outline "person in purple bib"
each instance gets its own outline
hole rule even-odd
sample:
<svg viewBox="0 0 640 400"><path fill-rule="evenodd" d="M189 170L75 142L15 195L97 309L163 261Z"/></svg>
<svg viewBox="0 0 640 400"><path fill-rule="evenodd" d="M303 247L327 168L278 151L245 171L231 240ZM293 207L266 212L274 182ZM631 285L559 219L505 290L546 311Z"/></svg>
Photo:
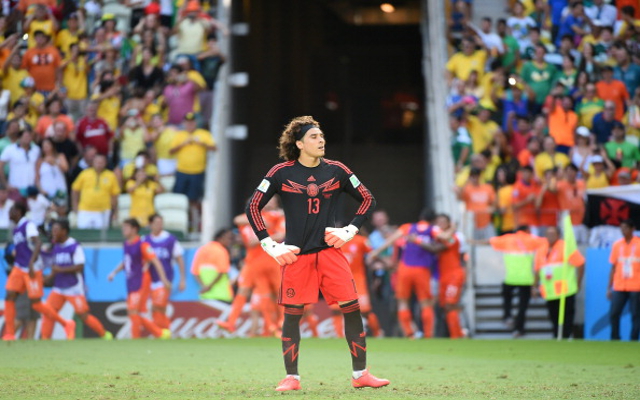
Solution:
<svg viewBox="0 0 640 400"><path fill-rule="evenodd" d="M143 242L147 243L151 246L162 265L167 279L172 283L174 276L173 260L177 263L180 276L178 290L182 291L186 288L185 267L183 255L185 251L175 236L163 229L163 217L158 214L154 214L149 217L150 234L143 237ZM150 272L152 281L151 286L152 314L154 323L160 327L166 329L170 329L170 320L166 313L166 309L169 301L170 293L165 287L157 272L151 268Z"/></svg>
<svg viewBox="0 0 640 400"><path fill-rule="evenodd" d="M420 215L419 222L403 224L394 233L390 235L382 246L372 252L368 256L369 261L374 259L389 246L396 245L398 241L402 240L401 255L397 271L397 282L395 290L398 303L398 319L406 337L415 337L412 321L413 319L410 306L410 299L414 293L420 305L424 337L428 338L433 337L435 316L433 308L434 300L431 291L431 283L432 273L437 273L438 263L438 253L445 249L444 245L437 240L437 236L440 231L438 227L434 225L435 215L432 210L426 209Z"/></svg>
<svg viewBox="0 0 640 400"><path fill-rule="evenodd" d="M13 240L15 256L14 266L9 275L5 287L6 291L4 315L5 319L5 325L3 340L15 340L15 318L16 314L15 301L19 294L26 291L34 310L63 325L68 339L75 339L75 322L71 320L65 320L49 305L41 301L43 294L43 277L40 258L41 242L36 225L25 217L27 210L25 203L19 202L11 207L9 215L11 220L15 225L13 232Z"/></svg>
<svg viewBox="0 0 640 400"><path fill-rule="evenodd" d="M125 239L124 246L124 260L108 275L108 280L112 281L117 273L124 269L126 274L127 300L127 305L128 315L131 322L131 337L136 339L141 337L141 328L143 327L155 337L166 339L171 337L170 331L159 327L154 323L148 319L141 316L140 311L142 307L142 288L143 270L144 266L147 262L151 264L159 276L169 294L171 290L171 283L167 278L165 274L164 269L153 249L149 244L142 241L139 235L140 225L136 219L131 218L126 220L122 224L122 233Z"/></svg>
<svg viewBox="0 0 640 400"><path fill-rule="evenodd" d="M106 340L114 339L112 333L105 330L101 322L94 316L89 313L89 308L86 298L84 276L85 253L80 243L69 235L70 226L68 220L56 220L52 225L51 231L53 244L51 255L51 272L53 279L53 289L45 302L57 312L68 302L73 306L75 313L85 324L102 338ZM55 321L45 316L42 323L41 332L42 339L50 339L54 327Z"/></svg>

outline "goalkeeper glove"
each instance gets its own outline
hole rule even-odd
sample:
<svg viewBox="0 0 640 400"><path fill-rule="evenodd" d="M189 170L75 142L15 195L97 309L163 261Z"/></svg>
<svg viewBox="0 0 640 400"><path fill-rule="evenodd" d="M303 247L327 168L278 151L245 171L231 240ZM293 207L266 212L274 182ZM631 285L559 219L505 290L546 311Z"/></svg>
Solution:
<svg viewBox="0 0 640 400"><path fill-rule="evenodd" d="M261 246L263 250L277 261L280 265L291 264L297 260L296 254L300 253L300 249L296 246L291 245L287 245L283 243L278 243L269 237L261 240Z"/></svg>
<svg viewBox="0 0 640 400"><path fill-rule="evenodd" d="M335 228L329 227L325 228L325 241L328 245L333 247L338 248L342 247L345 243L351 240L358 232L358 228L352 225L347 226L342 228Z"/></svg>

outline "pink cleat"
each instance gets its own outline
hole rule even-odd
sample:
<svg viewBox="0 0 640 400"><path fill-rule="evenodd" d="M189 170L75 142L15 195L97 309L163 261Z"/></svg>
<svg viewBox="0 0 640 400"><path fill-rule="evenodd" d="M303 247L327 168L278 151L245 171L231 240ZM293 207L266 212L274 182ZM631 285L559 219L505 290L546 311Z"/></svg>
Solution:
<svg viewBox="0 0 640 400"><path fill-rule="evenodd" d="M16 339L15 335L13 334L7 334L9 333L2 335L2 340L5 341L15 341Z"/></svg>
<svg viewBox="0 0 640 400"><path fill-rule="evenodd" d="M282 380L276 388L275 390L281 392L286 391L297 390L301 390L301 388L300 381L292 376L288 376Z"/></svg>
<svg viewBox="0 0 640 400"><path fill-rule="evenodd" d="M352 378L352 386L355 388L362 388L366 387L377 388L385 386L390 384L390 381L386 379L380 379L370 374L368 370L365 370L360 378L356 379Z"/></svg>

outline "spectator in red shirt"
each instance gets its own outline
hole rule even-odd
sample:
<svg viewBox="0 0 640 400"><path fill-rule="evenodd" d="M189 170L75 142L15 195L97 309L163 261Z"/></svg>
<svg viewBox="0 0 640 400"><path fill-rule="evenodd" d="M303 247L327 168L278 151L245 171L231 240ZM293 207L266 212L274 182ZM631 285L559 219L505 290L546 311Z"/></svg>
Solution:
<svg viewBox="0 0 640 400"><path fill-rule="evenodd" d="M544 235L547 227L557 226L558 222L558 214L560 210L560 203L559 199L556 174L557 170L554 168L545 171L541 188L536 197L535 203L538 214L538 219L541 229L540 235Z"/></svg>
<svg viewBox="0 0 640 400"><path fill-rule="evenodd" d="M97 112L100 102L92 101L86 106L86 116L79 120L76 132L76 140L80 145L83 148L89 145L95 147L98 153L107 156L109 156L112 145L113 134L109 128L107 122L97 116Z"/></svg>

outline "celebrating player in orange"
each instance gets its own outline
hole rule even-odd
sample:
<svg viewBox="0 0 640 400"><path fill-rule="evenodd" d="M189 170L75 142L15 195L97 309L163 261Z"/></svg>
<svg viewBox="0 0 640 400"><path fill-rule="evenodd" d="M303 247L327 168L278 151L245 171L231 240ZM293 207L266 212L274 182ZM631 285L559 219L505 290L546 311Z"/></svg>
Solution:
<svg viewBox="0 0 640 400"><path fill-rule="evenodd" d="M439 253L438 268L439 266L439 289L438 291L439 303L445 314L445 318L449 333L450 338L460 338L464 337L460 322L460 317L459 313L460 307L459 303L466 277L465 270L461 262L461 256L460 252L461 242L460 238L456 232L452 229L452 225L449 216L445 214L439 214L436 219L436 223L442 232L437 237L445 244L445 249Z"/></svg>
<svg viewBox="0 0 640 400"><path fill-rule="evenodd" d="M13 231L13 240L15 255L14 267L8 277L6 285L5 312L5 327L3 340L15 340L15 301L18 295L26 291L31 302L33 309L63 325L68 339L75 339L75 322L71 320L65 320L49 305L40 301L43 295L43 279L40 256L41 243L36 225L25 217L27 209L25 204L19 202L12 206L9 213L9 217L15 224Z"/></svg>
<svg viewBox="0 0 640 400"><path fill-rule="evenodd" d="M435 214L430 209L426 209L421 212L420 219L417 223L408 223L401 226L387 238L383 245L369 254L367 259L372 260L388 247L395 245L397 241L404 239L404 243L397 273L396 297L398 301L398 319L406 337L414 338L415 334L412 324L412 315L410 307L411 294L415 294L420 304L424 338L432 338L434 330L434 322L433 297L431 291L431 270L437 267L437 254L445 248L437 239L440 229L432 223L435 219Z"/></svg>
<svg viewBox="0 0 640 400"><path fill-rule="evenodd" d="M366 237L358 233L349 243L341 247L349 263L355 282L358 294L358 299L360 304L361 312L367 322L369 330L374 337L380 336L381 332L379 322L377 316L371 311L371 304L367 281L367 269L365 263L365 255L371 251ZM340 333L339 338L342 334L342 328L341 319L334 319L334 324L337 322L336 331Z"/></svg>
<svg viewBox="0 0 640 400"><path fill-rule="evenodd" d="M235 216L234 222L238 227L243 242L247 250L245 260L238 281L238 292L234 298L229 315L226 321L218 319L217 324L224 329L234 333L236 322L246 302L253 296L259 296L258 307L263 317L265 335L274 333L277 329L277 310L275 304L275 296L278 291L280 271L278 263L261 249L259 240L253 231L245 214ZM278 207L277 199L274 197L267 203L262 211L262 216L265 221L269 235L277 241L283 240L285 235L284 214Z"/></svg>
<svg viewBox="0 0 640 400"><path fill-rule="evenodd" d="M174 275L173 261L177 263L179 269L180 279L178 289L182 292L186 286L185 270L184 257L183 259L184 250L175 236L164 230L163 219L161 215L154 214L149 217L149 222L151 231L149 235L144 236L143 241L150 244L161 263L168 281L172 282ZM151 280L150 285L152 304L152 315L154 323L161 328L170 329L170 320L166 314L166 310L171 292L167 291L160 277L153 268L149 270Z"/></svg>
<svg viewBox="0 0 640 400"><path fill-rule="evenodd" d="M131 337L135 339L140 338L142 325L151 333L154 337L170 338L170 331L159 327L151 321L141 316L141 295L143 268L144 264L148 261L154 267L164 285L167 292L170 293L171 289L171 283L167 279L162 265L158 259L151 246L147 243L142 241L139 235L140 225L136 219L131 218L124 221L122 225L122 233L125 239L124 246L124 260L109 274L108 279L111 281L120 270L124 269L126 274L127 295L127 309L131 325Z"/></svg>

